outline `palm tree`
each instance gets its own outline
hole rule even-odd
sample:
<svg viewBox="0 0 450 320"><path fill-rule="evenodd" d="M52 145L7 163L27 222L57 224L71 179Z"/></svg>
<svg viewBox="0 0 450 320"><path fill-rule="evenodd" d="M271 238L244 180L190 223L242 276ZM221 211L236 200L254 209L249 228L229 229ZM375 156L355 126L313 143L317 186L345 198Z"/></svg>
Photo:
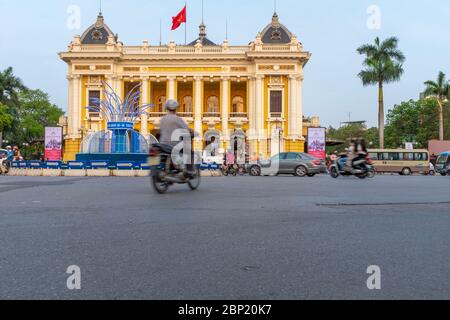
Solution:
<svg viewBox="0 0 450 320"><path fill-rule="evenodd" d="M378 85L379 91L379 116L378 114L380 146L384 150L384 123L385 119L384 112L384 98L383 87L385 83L389 83L399 81L404 71L403 68L403 63L405 60L405 56L398 48L398 39L394 37L389 38L381 42L379 38L377 37L374 44L367 44L362 46L357 49L358 53L366 56L363 64L365 68L358 75L361 79L364 86L373 85Z"/></svg>
<svg viewBox="0 0 450 320"><path fill-rule="evenodd" d="M439 110L439 138L442 142L444 139L444 126L443 107L444 101L450 99L450 87L449 83L446 79L446 75L441 71L439 74L436 82L432 81L425 81L426 88L424 94L427 97L436 97L438 102Z"/></svg>

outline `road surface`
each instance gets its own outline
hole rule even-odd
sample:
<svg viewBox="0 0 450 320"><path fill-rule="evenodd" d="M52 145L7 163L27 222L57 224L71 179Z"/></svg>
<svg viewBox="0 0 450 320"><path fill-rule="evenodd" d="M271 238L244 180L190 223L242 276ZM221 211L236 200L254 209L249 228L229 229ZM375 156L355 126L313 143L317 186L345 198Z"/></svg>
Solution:
<svg viewBox="0 0 450 320"><path fill-rule="evenodd" d="M205 178L200 189L193 193L185 186L177 186L166 195L157 195L151 190L148 178L68 178L0 177L0 299L327 299L450 299L450 177L424 177L378 176L370 181L351 178L332 179L326 176L307 178L281 177L245 177ZM81 290L68 290L66 268L77 265L81 272ZM381 271L381 290L368 290L368 266L379 266Z"/></svg>

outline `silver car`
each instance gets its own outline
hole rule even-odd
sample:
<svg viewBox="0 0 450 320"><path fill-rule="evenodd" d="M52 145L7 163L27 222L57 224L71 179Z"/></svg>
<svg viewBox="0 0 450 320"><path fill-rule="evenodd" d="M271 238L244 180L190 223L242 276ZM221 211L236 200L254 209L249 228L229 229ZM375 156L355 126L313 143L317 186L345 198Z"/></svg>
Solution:
<svg viewBox="0 0 450 320"><path fill-rule="evenodd" d="M247 169L251 176L260 176L263 168L269 168L273 162L279 162L279 168L277 174L292 174L296 176L303 177L307 176L311 177L321 173L327 173L327 168L324 160L315 158L308 154L304 153L298 153L290 152L288 153L282 153L274 156L268 161L260 161L254 164L249 164Z"/></svg>

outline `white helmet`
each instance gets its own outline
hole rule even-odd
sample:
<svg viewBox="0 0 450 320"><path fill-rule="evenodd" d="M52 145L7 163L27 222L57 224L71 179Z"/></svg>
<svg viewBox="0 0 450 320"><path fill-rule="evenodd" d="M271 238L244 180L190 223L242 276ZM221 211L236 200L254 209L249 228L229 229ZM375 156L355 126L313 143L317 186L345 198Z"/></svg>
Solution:
<svg viewBox="0 0 450 320"><path fill-rule="evenodd" d="M167 100L165 104L165 108L170 111L176 111L178 109L179 105L179 104L176 100L172 99L168 99L170 100Z"/></svg>

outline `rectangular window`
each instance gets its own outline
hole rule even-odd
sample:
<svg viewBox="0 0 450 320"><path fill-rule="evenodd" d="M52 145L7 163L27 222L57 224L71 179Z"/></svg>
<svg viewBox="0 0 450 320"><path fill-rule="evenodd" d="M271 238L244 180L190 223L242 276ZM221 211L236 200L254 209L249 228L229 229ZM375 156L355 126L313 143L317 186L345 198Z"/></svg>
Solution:
<svg viewBox="0 0 450 320"><path fill-rule="evenodd" d="M271 117L281 117L282 115L282 104L283 100L282 91L271 91L270 94L270 111Z"/></svg>
<svg viewBox="0 0 450 320"><path fill-rule="evenodd" d="M89 106L92 107L99 107L99 102L95 99L100 99L100 94L101 94L99 90L92 90L94 91L89 91ZM91 118L100 117L100 113L96 111L92 110L89 110L89 118Z"/></svg>
<svg viewBox="0 0 450 320"><path fill-rule="evenodd" d="M428 154L426 153L415 153L415 161L427 161L428 159Z"/></svg>

